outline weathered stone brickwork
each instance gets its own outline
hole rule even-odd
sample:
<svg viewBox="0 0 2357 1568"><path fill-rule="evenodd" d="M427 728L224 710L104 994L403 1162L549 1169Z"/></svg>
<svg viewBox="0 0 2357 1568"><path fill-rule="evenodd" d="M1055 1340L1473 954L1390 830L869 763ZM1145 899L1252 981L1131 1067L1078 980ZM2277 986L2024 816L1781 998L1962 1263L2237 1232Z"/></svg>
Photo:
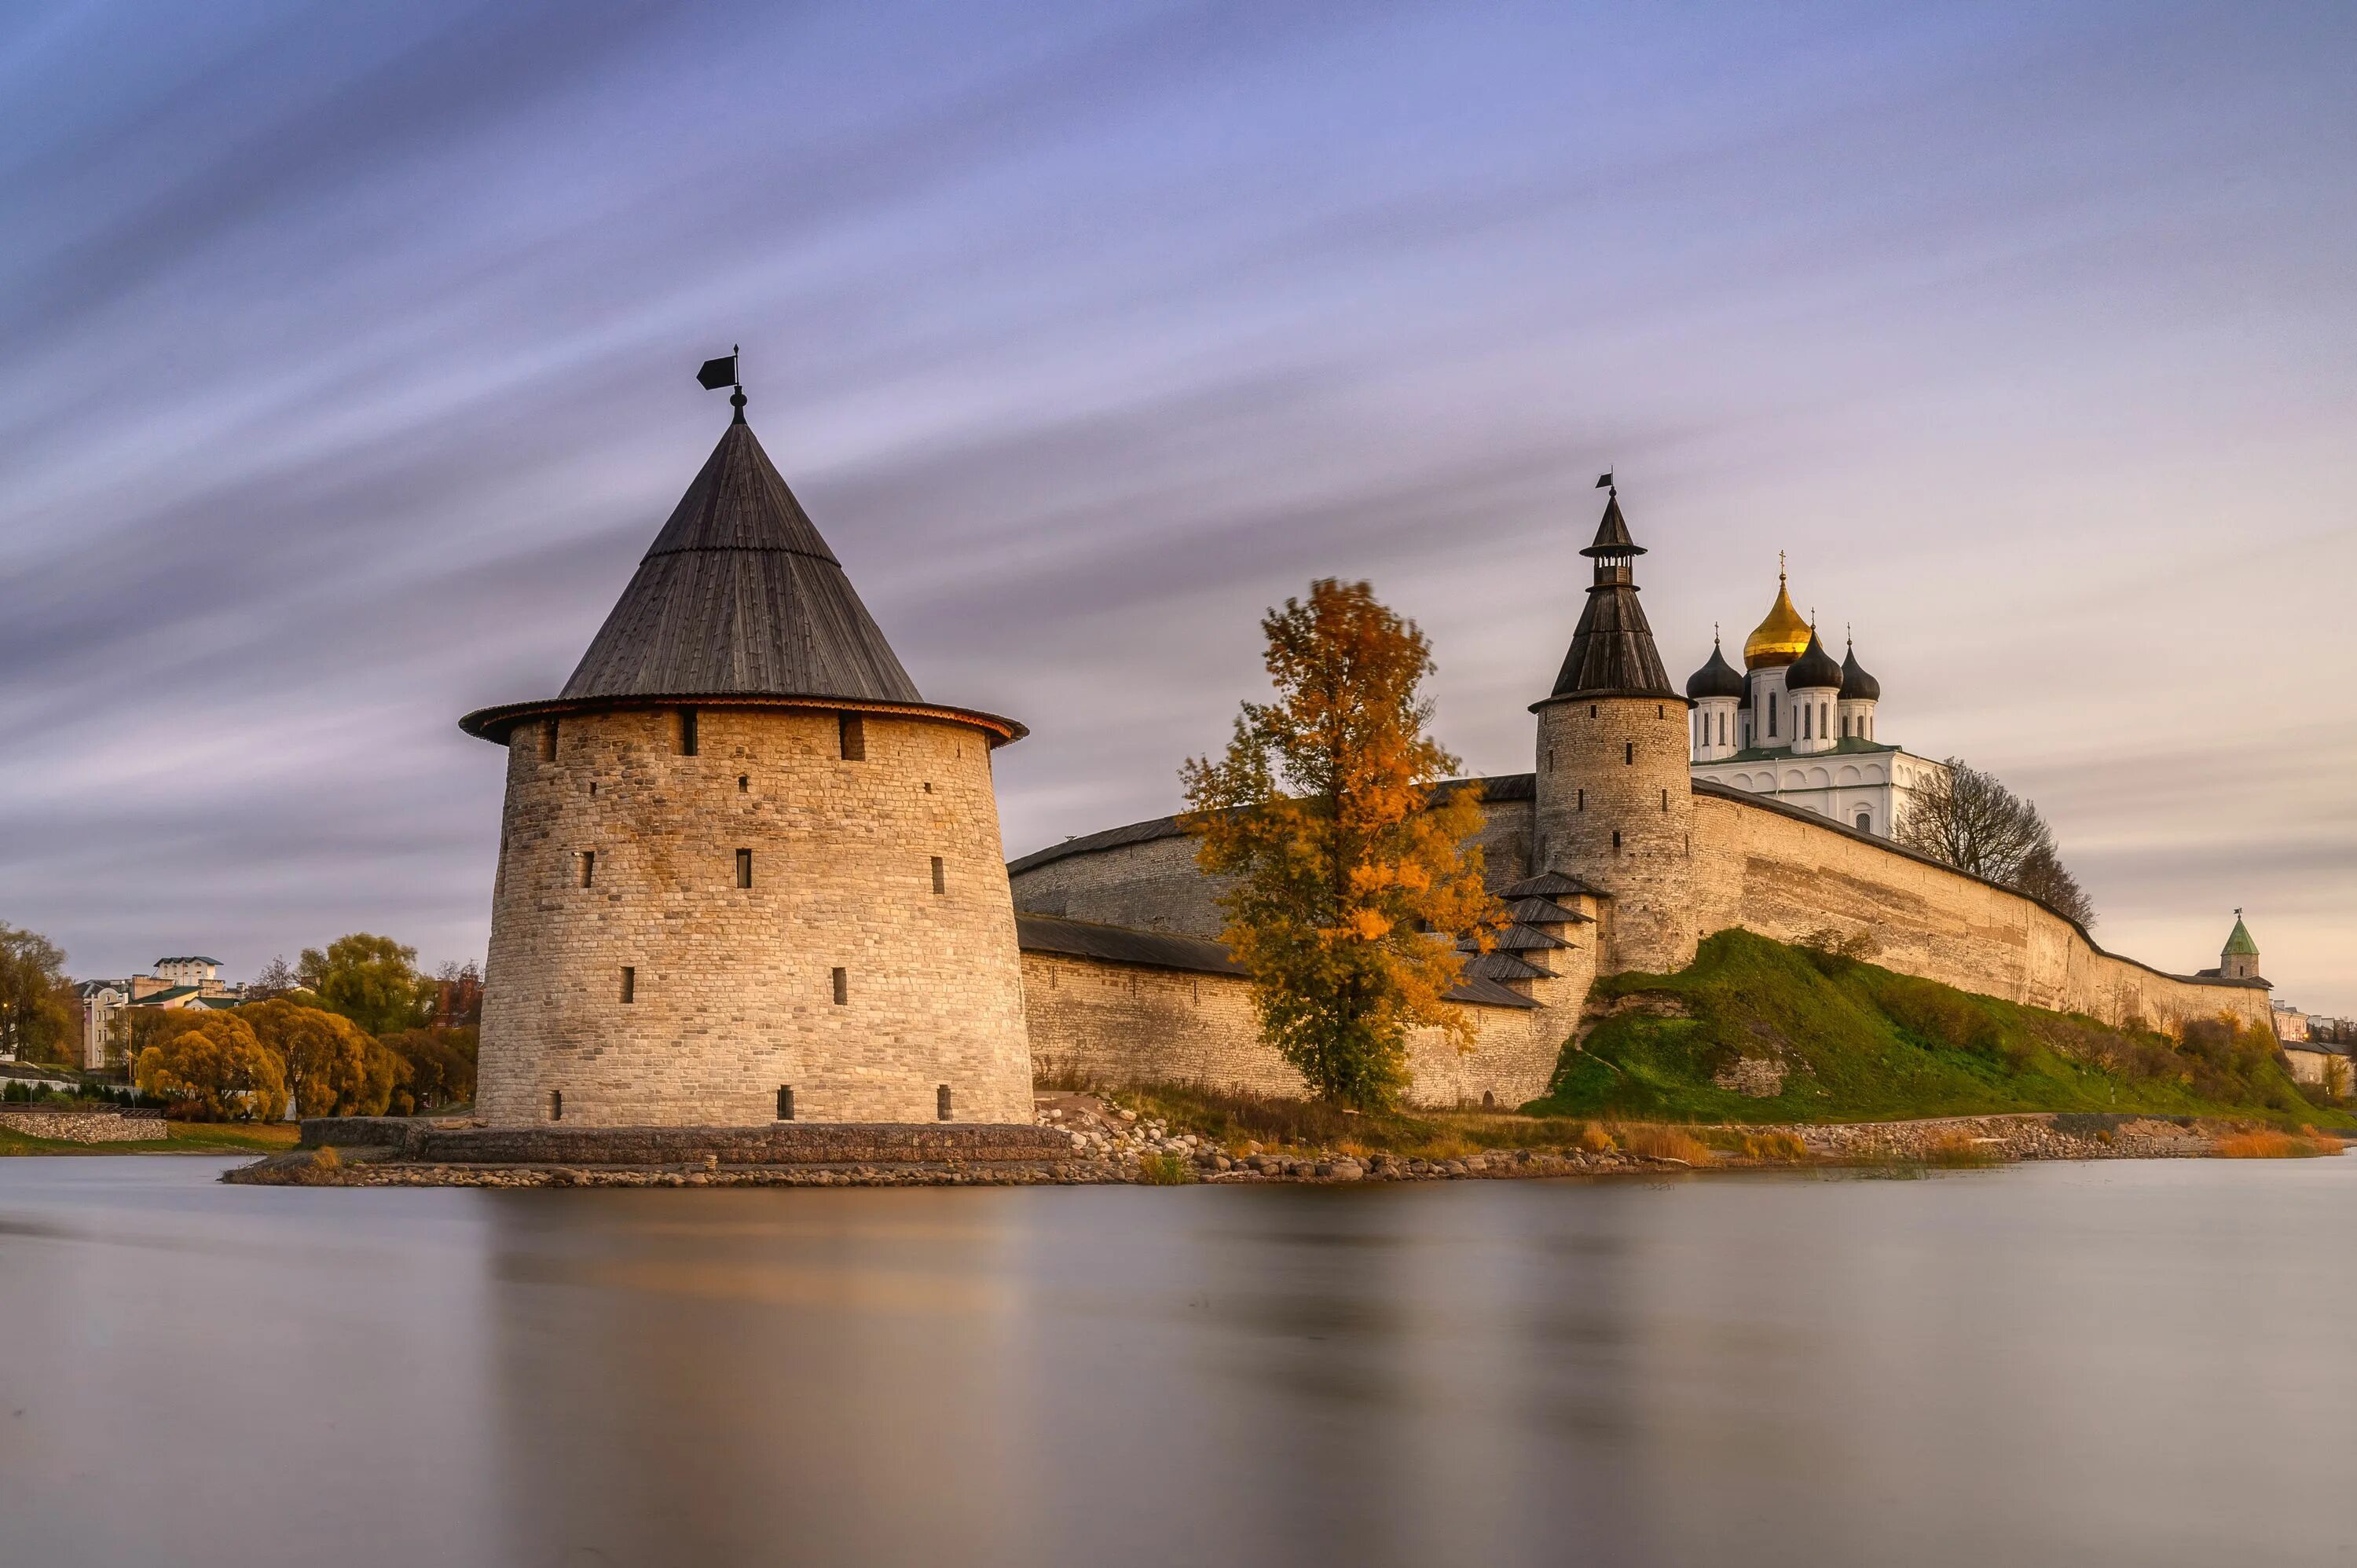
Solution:
<svg viewBox="0 0 2357 1568"><path fill-rule="evenodd" d="M1179 1080L1261 1094L1298 1095L1305 1091L1300 1075L1261 1040L1248 983L1237 976L1181 972L1028 950L1023 956L1025 1003L1034 1060L1042 1075L1071 1071L1091 1081L1114 1085ZM1460 1052L1438 1029L1416 1029L1409 1037L1410 1103L1518 1105L1544 1092L1555 1066L1562 1037L1544 1038L1535 1026L1536 1012L1509 1007L1465 1006L1477 1029L1473 1048Z"/></svg>
<svg viewBox="0 0 2357 1568"><path fill-rule="evenodd" d="M117 1109L44 1108L18 1106L0 1109L0 1130L47 1139L82 1144L161 1140L168 1134L163 1112L151 1109Z"/></svg>
<svg viewBox="0 0 2357 1568"><path fill-rule="evenodd" d="M1966 990L2053 1010L2083 1013L2113 1025L2136 1020L2175 1033L2192 1021L2227 1015L2250 1027L2271 1028L2268 994L2263 986L2211 983L2166 974L2100 950L2069 921L2028 898L1896 851L1884 843L1756 801L1697 789L1694 804L1697 874L1688 918L1697 937L1734 925L1787 942L1824 934L1867 938L1875 963Z"/></svg>
<svg viewBox="0 0 2357 1568"><path fill-rule="evenodd" d="M795 1118L818 1122L934 1122L944 1083L955 1122L1030 1122L1030 1080L1017 955L985 735L966 725L873 711L864 716L865 760L845 760L834 711L712 707L697 710L695 756L683 755L676 709L619 710L562 716L549 759L542 722L522 724L510 735L507 803L496 887L482 1036L480 1111L496 1126L545 1123L558 1101L566 1125L752 1125L776 1119L780 1088L791 1087ZM750 851L749 886L738 886L738 851Z"/></svg>
<svg viewBox="0 0 2357 1568"><path fill-rule="evenodd" d="M1609 697L1554 700L1538 706L1534 858L1536 869L1565 871L1611 897L1601 939L1606 970L1674 971L1692 961L1695 941L1684 910L1690 906L1693 846L1687 708L1683 699Z"/></svg>
<svg viewBox="0 0 2357 1568"><path fill-rule="evenodd" d="M1206 875L1196 865L1194 839L1176 833L1065 858L1018 873L1014 879L1016 905L1023 910L1133 929L1216 939L1225 924L1217 902L1229 879Z"/></svg>

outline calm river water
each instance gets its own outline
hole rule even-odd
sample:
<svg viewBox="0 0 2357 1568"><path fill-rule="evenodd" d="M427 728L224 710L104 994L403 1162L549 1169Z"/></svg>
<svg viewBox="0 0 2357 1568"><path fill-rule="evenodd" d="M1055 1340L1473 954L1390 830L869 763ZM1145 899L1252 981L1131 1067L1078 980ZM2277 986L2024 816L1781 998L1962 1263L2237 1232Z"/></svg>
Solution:
<svg viewBox="0 0 2357 1568"><path fill-rule="evenodd" d="M1646 1186L1493 1182L1369 1188L477 1192L252 1189L214 1185L221 1162L158 1158L0 1159L0 1564L225 1565L444 1565L1611 1563L1629 1564L2357 1563L2357 1156L2289 1163L2167 1162L2022 1167L1916 1179L1726 1178Z"/></svg>

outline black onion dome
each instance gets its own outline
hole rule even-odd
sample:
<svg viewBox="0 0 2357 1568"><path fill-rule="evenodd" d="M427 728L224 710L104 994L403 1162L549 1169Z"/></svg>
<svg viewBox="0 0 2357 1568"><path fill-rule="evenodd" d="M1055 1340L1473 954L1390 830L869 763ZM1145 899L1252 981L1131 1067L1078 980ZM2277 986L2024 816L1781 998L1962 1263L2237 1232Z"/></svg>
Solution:
<svg viewBox="0 0 2357 1568"><path fill-rule="evenodd" d="M1846 650L1842 667L1842 679L1839 695L1842 700L1878 701L1880 693L1878 681L1864 670L1857 661L1852 643Z"/></svg>
<svg viewBox="0 0 2357 1568"><path fill-rule="evenodd" d="M1741 699L1746 693L1746 680L1725 660L1718 641L1715 639L1713 651L1708 660L1688 679L1685 687L1687 697L1696 700L1716 697Z"/></svg>
<svg viewBox="0 0 2357 1568"><path fill-rule="evenodd" d="M1785 685L1788 691L1816 689L1837 689L1844 684L1844 668L1831 659L1813 628L1807 650L1787 670Z"/></svg>

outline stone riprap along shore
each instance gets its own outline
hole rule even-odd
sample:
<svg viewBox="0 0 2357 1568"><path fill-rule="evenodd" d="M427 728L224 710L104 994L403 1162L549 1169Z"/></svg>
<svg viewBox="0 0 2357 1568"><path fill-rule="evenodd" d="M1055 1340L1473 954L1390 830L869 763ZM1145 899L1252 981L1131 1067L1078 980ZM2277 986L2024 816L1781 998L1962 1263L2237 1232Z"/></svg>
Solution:
<svg viewBox="0 0 2357 1568"><path fill-rule="evenodd" d="M1692 1170L2206 1156L2234 1125L2204 1119L2113 1113L2027 1113L1874 1123L1682 1129L1684 1155L1624 1147L1494 1147L1444 1158L1224 1144L1088 1095L1049 1096L1035 1125L780 1124L767 1128L505 1129L475 1123L379 1118L318 1119L304 1122L302 1148L225 1174L224 1180L258 1185L554 1187L697 1187L1332 1183L1593 1176ZM1705 1138L1734 1147L1705 1148Z"/></svg>
<svg viewBox="0 0 2357 1568"><path fill-rule="evenodd" d="M161 1140L168 1134L163 1112L159 1110L111 1107L15 1105L0 1107L0 1130L53 1141L94 1144Z"/></svg>

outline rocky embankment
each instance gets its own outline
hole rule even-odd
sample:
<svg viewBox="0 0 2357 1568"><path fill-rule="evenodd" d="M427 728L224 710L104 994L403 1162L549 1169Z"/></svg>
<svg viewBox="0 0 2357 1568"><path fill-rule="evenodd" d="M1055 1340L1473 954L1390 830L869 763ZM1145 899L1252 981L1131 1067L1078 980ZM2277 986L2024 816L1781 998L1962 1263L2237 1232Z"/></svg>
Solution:
<svg viewBox="0 0 2357 1568"><path fill-rule="evenodd" d="M1619 1130L1628 1145L1598 1128L1577 1147L1494 1147L1438 1158L1265 1147L1250 1141L1231 1147L1088 1093L1041 1095L1036 1129L828 1128L629 1130L609 1148L576 1134L500 1133L458 1123L361 1126L357 1121L305 1124L305 1147L225 1174L223 1180L251 1185L629 1187L1329 1183L1592 1176L1711 1169L1990 1165L2031 1160L2206 1156L2231 1127L2197 1119L2119 1114L2037 1113L1859 1124Z"/></svg>

